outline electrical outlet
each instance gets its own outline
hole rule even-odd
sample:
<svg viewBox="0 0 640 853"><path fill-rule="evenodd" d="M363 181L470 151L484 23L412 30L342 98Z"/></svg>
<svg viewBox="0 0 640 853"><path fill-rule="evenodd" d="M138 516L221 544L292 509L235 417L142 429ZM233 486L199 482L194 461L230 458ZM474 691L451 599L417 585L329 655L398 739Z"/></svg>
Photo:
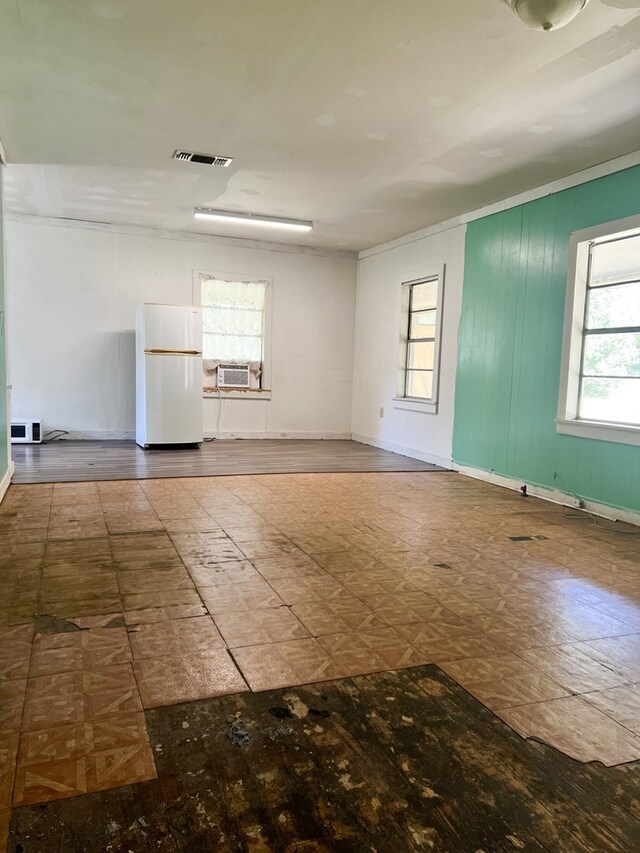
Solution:
<svg viewBox="0 0 640 853"><path fill-rule="evenodd" d="M571 496L568 497L564 496L558 501L563 505L571 508L580 509L584 509L586 508L583 500L577 497Z"/></svg>
<svg viewBox="0 0 640 853"><path fill-rule="evenodd" d="M380 419L384 417L384 407L380 407L379 412Z"/></svg>

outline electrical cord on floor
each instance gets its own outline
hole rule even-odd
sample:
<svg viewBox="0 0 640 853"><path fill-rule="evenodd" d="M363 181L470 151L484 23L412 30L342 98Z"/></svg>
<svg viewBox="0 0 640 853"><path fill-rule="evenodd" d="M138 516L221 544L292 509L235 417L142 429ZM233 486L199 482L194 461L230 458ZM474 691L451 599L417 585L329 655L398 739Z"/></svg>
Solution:
<svg viewBox="0 0 640 853"><path fill-rule="evenodd" d="M600 529L620 535L627 536L636 536L640 535L640 531L627 531L617 530L598 521L594 515L585 507L588 516L582 515L575 515L567 513L563 515L564 518L583 521L586 520L591 521L594 525Z"/></svg>
<svg viewBox="0 0 640 853"><path fill-rule="evenodd" d="M563 517L574 520L590 520L594 525L600 529L620 535L629 536L636 536L640 535L640 531L629 531L617 530L603 523L598 521L596 516L589 509L584 499L563 484L557 472L554 472L554 483L559 485L562 489L570 494L578 501L580 505L579 509L582 509L587 515L582 514L564 513Z"/></svg>
<svg viewBox="0 0 640 853"><path fill-rule="evenodd" d="M216 436L219 436L220 432L220 428L222 409L222 395L220 390L221 389L217 388L218 394L219 403L217 420L216 431Z"/></svg>
<svg viewBox="0 0 640 853"><path fill-rule="evenodd" d="M206 437L203 441L207 443L217 440L219 433L222 408L222 396L220 391L221 390L217 389L219 403L217 420L216 429L216 435L212 437Z"/></svg>
<svg viewBox="0 0 640 853"><path fill-rule="evenodd" d="M64 435L68 435L70 433L68 431L60 429L48 431L44 436L41 443L45 444L59 439L63 437ZM54 438L50 438L51 435Z"/></svg>

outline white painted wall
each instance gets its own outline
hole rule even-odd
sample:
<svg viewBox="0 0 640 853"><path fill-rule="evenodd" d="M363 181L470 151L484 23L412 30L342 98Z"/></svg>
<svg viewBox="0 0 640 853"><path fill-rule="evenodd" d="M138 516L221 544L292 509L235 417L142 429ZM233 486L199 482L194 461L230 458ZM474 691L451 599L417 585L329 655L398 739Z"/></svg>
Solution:
<svg viewBox="0 0 640 853"><path fill-rule="evenodd" d="M224 400L220 420L220 433L251 437L346 437L351 431L353 342L356 284L356 257L349 254L220 238L24 217L16 217L6 222L10 383L14 415L43 417L46 430L59 428L83 438L133 437L135 424L134 310L140 302L192 303L193 270L272 279L271 349L272 400ZM218 422L218 399L203 399L205 434L215 434Z"/></svg>
<svg viewBox="0 0 640 853"><path fill-rule="evenodd" d="M360 441L446 466L451 466L452 440L458 325L462 301L465 225L458 226L394 246L383 246L361 253L359 262L354 364L354 385L352 427L353 437ZM401 304L402 282L441 273L442 265L446 265L441 341L440 380L438 410L435 414L394 408L393 399L397 392L398 351L401 332ZM384 407L384 417L380 417L380 407Z"/></svg>

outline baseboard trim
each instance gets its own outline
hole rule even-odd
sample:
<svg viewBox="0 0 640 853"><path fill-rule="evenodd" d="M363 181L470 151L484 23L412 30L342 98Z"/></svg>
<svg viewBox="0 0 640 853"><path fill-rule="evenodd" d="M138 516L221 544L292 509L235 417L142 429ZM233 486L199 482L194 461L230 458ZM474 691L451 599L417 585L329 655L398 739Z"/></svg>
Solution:
<svg viewBox="0 0 640 853"><path fill-rule="evenodd" d="M9 487L14 471L15 466L13 461L10 461L7 470L4 475L0 481L0 501L1 503Z"/></svg>
<svg viewBox="0 0 640 853"><path fill-rule="evenodd" d="M351 432L314 432L296 431L292 432L226 431L218 433L214 431L205 431L204 438L235 439L298 439L321 440L351 440ZM135 440L135 431L71 431L59 440Z"/></svg>
<svg viewBox="0 0 640 853"><path fill-rule="evenodd" d="M310 440L351 440L352 436L351 433L325 432L281 432L225 431L219 432L205 431L204 435L206 439L262 439L275 440L280 439L285 440L289 439Z"/></svg>
<svg viewBox="0 0 640 853"><path fill-rule="evenodd" d="M355 441L382 449L442 467L448 469L452 469L453 464L451 459L428 453L369 436L353 433L351 438Z"/></svg>
<svg viewBox="0 0 640 853"><path fill-rule="evenodd" d="M530 484L523 479L518 479L510 476L498 474L494 472L454 463L457 471L461 474L516 491L521 491L523 485L526 485L527 494L547 501L615 521L621 521L640 526L640 512L616 507L585 499L581 499L570 493L557 489Z"/></svg>

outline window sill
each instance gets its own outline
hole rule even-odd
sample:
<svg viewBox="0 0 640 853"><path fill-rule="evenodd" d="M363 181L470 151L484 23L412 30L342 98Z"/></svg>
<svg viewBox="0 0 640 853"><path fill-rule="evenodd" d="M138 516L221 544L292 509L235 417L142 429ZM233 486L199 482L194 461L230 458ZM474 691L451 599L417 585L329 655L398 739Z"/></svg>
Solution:
<svg viewBox="0 0 640 853"><path fill-rule="evenodd" d="M557 432L578 437L634 445L640 445L640 427L610 424L590 421L556 419Z"/></svg>
<svg viewBox="0 0 640 853"><path fill-rule="evenodd" d="M411 411L422 413L435 414L437 413L437 401L424 401L407 398L393 398L393 408L396 409Z"/></svg>
<svg viewBox="0 0 640 853"><path fill-rule="evenodd" d="M256 389L218 388L209 389L203 390L203 398L208 399L218 399L223 400L227 399L240 400L271 400L271 389Z"/></svg>

